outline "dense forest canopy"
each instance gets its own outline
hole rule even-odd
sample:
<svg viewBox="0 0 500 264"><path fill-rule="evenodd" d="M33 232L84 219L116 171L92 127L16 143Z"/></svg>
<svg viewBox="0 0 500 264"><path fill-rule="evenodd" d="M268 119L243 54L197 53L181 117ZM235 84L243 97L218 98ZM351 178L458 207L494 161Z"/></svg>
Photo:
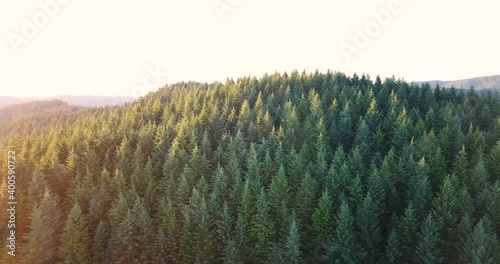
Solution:
<svg viewBox="0 0 500 264"><path fill-rule="evenodd" d="M191 82L169 85L134 102L123 106L86 109L61 108L56 111L15 119L0 125L0 132L7 147L0 161L1 173L7 172L7 150L16 150L18 207L16 229L18 236L16 257L0 254L3 263L12 263L13 258L20 263L466 263L500 263L500 95L489 92L479 94L472 90L444 89L426 84L420 86L393 78L371 80L369 76L347 76L339 72L311 73L293 71L207 84ZM7 198L6 177L2 177L0 210L5 211ZM7 214L0 214L0 237L7 237Z"/></svg>

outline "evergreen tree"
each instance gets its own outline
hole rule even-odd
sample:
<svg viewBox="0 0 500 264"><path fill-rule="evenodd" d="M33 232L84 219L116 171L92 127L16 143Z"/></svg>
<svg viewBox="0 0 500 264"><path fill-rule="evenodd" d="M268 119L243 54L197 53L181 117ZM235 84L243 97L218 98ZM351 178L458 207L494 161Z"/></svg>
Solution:
<svg viewBox="0 0 500 264"><path fill-rule="evenodd" d="M134 239L135 245L137 245L141 248L140 252L138 256L138 261L141 263L153 263L154 252L152 251L156 248L155 241L155 234L153 222L153 219L151 218L144 202L141 198L137 198L132 209L133 220L135 220L134 225Z"/></svg>
<svg viewBox="0 0 500 264"><path fill-rule="evenodd" d="M418 242L416 247L415 256L417 263L432 264L437 263L441 263L442 259L439 249L437 246L439 239L438 228L433 218L432 214L428 214L423 223L421 231L417 236L418 238Z"/></svg>
<svg viewBox="0 0 500 264"><path fill-rule="evenodd" d="M270 207L265 193L262 188L260 194L258 197L256 203L256 212L252 219L252 232L253 238L255 242L254 251L253 255L254 255L255 262L261 262L267 255L271 248L273 243L272 239L275 234L274 224L270 216Z"/></svg>
<svg viewBox="0 0 500 264"><path fill-rule="evenodd" d="M288 215L287 216L288 204L290 201L290 188L287 179L285 175L285 171L283 165L280 165L278 172L273 178L270 185L268 194L269 198L269 202L271 209L271 214L273 218L273 222L276 223L276 228L278 237L280 237L280 233L284 233L287 234L288 232L289 225L286 223Z"/></svg>
<svg viewBox="0 0 500 264"><path fill-rule="evenodd" d="M298 225L295 219L293 219L290 225L289 232L286 242L285 247L285 255L286 263L295 264L301 263L300 239L300 235Z"/></svg>
<svg viewBox="0 0 500 264"><path fill-rule="evenodd" d="M379 222L379 209L376 203L373 199L370 193L368 193L359 207L356 216L356 226L358 231L360 244L365 252L367 253L365 258L364 263L375 263L379 257L379 247L382 240Z"/></svg>
<svg viewBox="0 0 500 264"><path fill-rule="evenodd" d="M405 210L400 222L399 221L399 226L398 231L401 242L402 261L405 263L414 263L413 251L414 253L416 245L414 241L417 241L417 235L418 225L416 217L415 212L411 203Z"/></svg>
<svg viewBox="0 0 500 264"><path fill-rule="evenodd" d="M314 212L312 216L313 228L314 233L315 243L316 250L322 252L326 249L327 241L331 238L334 233L334 227L336 226L332 225L334 216L333 204L327 189L325 190L320 198L319 203Z"/></svg>
<svg viewBox="0 0 500 264"><path fill-rule="evenodd" d="M130 210L128 210L123 220L118 227L115 234L116 238L115 243L113 250L113 262L124 263L138 263L138 259L137 255L138 253L138 249L134 240L134 224L136 221L133 216Z"/></svg>
<svg viewBox="0 0 500 264"><path fill-rule="evenodd" d="M294 200L295 210L300 227L301 233L301 251L305 254L311 252L313 246L312 225L311 216L313 215L316 198L315 190L316 190L314 182L309 173L306 173L302 179L299 188L296 192L296 195Z"/></svg>
<svg viewBox="0 0 500 264"><path fill-rule="evenodd" d="M64 263L90 263L89 247L88 226L81 209L79 205L75 204L71 210L67 218L63 232L61 238L61 246L59 249L59 255Z"/></svg>
<svg viewBox="0 0 500 264"><path fill-rule="evenodd" d="M91 262L94 263L102 263L106 262L109 257L107 254L106 247L108 243L109 236L109 232L104 222L100 221L95 232L93 242L90 250L91 254Z"/></svg>
<svg viewBox="0 0 500 264"><path fill-rule="evenodd" d="M389 264L393 264L400 263L402 255L400 242L399 237L395 229L392 229L387 239L387 244L385 254L384 262Z"/></svg>
<svg viewBox="0 0 500 264"><path fill-rule="evenodd" d="M336 227L335 234L328 249L327 256L327 261L333 263L360 263L366 257L366 252L361 247L356 236L354 222L354 218L348 206L347 202L343 201L335 218Z"/></svg>
<svg viewBox="0 0 500 264"><path fill-rule="evenodd" d="M25 263L55 263L57 260L57 249L59 244L55 238L56 238L60 231L60 223L62 215L60 208L60 201L58 196L46 189L42 199L37 207L36 206L31 215L30 230L26 237L26 242L23 255Z"/></svg>
<svg viewBox="0 0 500 264"><path fill-rule="evenodd" d="M498 263L500 260L498 257L497 251L499 248L499 244L498 240L496 236L492 231L487 218L482 218L476 225L473 231L464 243L460 257L462 263L480 264Z"/></svg>

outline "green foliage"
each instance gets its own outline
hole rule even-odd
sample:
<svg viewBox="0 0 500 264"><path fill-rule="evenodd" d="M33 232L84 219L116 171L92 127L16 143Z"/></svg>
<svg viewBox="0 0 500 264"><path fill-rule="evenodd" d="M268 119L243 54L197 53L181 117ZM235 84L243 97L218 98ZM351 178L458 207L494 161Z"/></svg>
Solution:
<svg viewBox="0 0 500 264"><path fill-rule="evenodd" d="M360 263L366 257L366 253L359 244L354 227L354 218L349 208L348 204L345 201L341 204L335 220L336 226L335 234L330 242L327 254L327 261L331 263Z"/></svg>
<svg viewBox="0 0 500 264"><path fill-rule="evenodd" d="M58 197L46 189L42 199L34 209L31 215L31 219L30 230L26 237L26 248L23 254L25 263L55 263L57 259L57 255L58 241L52 238L57 237L61 230L61 220L60 201ZM78 218L80 217L75 215L74 218ZM73 214L82 214L77 212L76 212ZM73 227L68 225L68 229Z"/></svg>
<svg viewBox="0 0 500 264"><path fill-rule="evenodd" d="M273 238L275 234L275 230L274 225L270 216L270 207L265 193L263 189L262 190L257 198L256 205L256 212L252 220L252 235L255 242L254 250L253 255L256 262L261 262L267 255L271 248L273 244Z"/></svg>
<svg viewBox="0 0 500 264"><path fill-rule="evenodd" d="M0 122L0 145L17 151L17 163L19 208L16 219L20 260L29 263L248 263L315 263L327 260L340 263L498 263L498 238L500 234L500 95L416 85L394 78L372 80L366 75L347 76L338 72L312 73L294 71L211 83L184 82L168 85L130 104L101 108L74 108L41 103L14 111L12 119ZM8 186L5 176L0 182L0 210L7 210ZM0 171L8 171L7 159L2 155ZM0 228L0 236L5 237L7 229ZM0 213L0 221L5 222L8 216Z"/></svg>
<svg viewBox="0 0 500 264"><path fill-rule="evenodd" d="M89 254L89 245L88 228L87 223L82 213L82 211L79 205L75 204L71 210L66 221L62 236L61 237L61 246L59 250L59 254L64 263L90 263Z"/></svg>
<svg viewBox="0 0 500 264"><path fill-rule="evenodd" d="M471 233L468 237L463 245L462 252L460 256L462 263L483 264L498 263L500 260L498 257L499 243L497 237L491 229L488 218L482 218L476 225Z"/></svg>
<svg viewBox="0 0 500 264"><path fill-rule="evenodd" d="M439 237L438 228L433 218L432 214L428 214L424 221L422 225L421 232L417 235L418 241L415 253L416 263L432 264L437 263L441 263L442 259L439 248L436 246L439 241Z"/></svg>

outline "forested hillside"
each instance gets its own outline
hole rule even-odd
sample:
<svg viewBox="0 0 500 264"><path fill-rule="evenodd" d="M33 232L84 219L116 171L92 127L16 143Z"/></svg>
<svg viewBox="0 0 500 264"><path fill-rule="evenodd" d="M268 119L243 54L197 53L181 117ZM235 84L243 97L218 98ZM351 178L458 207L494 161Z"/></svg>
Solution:
<svg viewBox="0 0 500 264"><path fill-rule="evenodd" d="M16 257L0 254L3 263L161 263L500 263L500 95L490 93L478 94L473 90L432 88L427 83L421 87L393 78L371 80L369 76L348 76L337 72L267 74L259 78L245 77L220 83L204 84L191 82L169 85L134 102L122 106L76 110L72 109L9 121L0 126L1 135L9 145L3 149L0 164L2 174L7 175L7 150L16 151ZM7 212L7 176L2 176L0 211ZM0 218L1 238L7 238L8 214L1 213Z"/></svg>
<svg viewBox="0 0 500 264"><path fill-rule="evenodd" d="M47 101L39 101L31 102L0 107L0 122L22 116L40 113L49 110L61 107L66 107L68 103L58 100L51 100Z"/></svg>

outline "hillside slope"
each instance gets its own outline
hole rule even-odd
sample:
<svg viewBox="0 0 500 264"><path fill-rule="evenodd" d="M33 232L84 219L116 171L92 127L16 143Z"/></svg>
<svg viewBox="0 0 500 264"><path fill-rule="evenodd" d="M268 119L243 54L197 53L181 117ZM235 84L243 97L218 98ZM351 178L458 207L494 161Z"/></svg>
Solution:
<svg viewBox="0 0 500 264"><path fill-rule="evenodd" d="M208 84L185 82L169 85L132 103L114 107L62 110L11 120L0 125L0 137L9 142L0 159L0 171L8 172L7 151L15 151L16 199L19 206L16 212L17 260L22 263L37 263L42 259L47 263L383 263L473 263L478 259L500 264L500 213L500 96L485 96L472 91L421 87L392 78L371 80L366 76L347 76L339 72L310 73L294 71ZM7 211L7 177L1 177L0 211ZM7 224L1 224L0 237L8 237ZM9 214L0 214L0 223L7 223ZM0 262L9 262L5 254L0 254Z"/></svg>
<svg viewBox="0 0 500 264"><path fill-rule="evenodd" d="M0 107L0 122L10 119L12 119L27 115L35 114L44 112L49 110L69 106L65 102L58 100L53 100L49 101L35 101L26 103L10 105L2 107Z"/></svg>
<svg viewBox="0 0 500 264"><path fill-rule="evenodd" d="M134 101L133 97L115 96L66 96L62 95L64 96L59 96L43 98L22 98L12 97L0 96L0 107L5 106L30 102L39 101L46 101L59 100L67 103L73 106L94 107L98 107L120 105Z"/></svg>
<svg viewBox="0 0 500 264"><path fill-rule="evenodd" d="M427 81L433 88L437 85L449 88L453 87L457 88L468 89L472 87L476 90L486 90L484 89L493 90L500 90L500 75L495 75L491 76L487 76L451 81L438 81L440 80ZM426 82L416 82L419 84L422 84Z"/></svg>

